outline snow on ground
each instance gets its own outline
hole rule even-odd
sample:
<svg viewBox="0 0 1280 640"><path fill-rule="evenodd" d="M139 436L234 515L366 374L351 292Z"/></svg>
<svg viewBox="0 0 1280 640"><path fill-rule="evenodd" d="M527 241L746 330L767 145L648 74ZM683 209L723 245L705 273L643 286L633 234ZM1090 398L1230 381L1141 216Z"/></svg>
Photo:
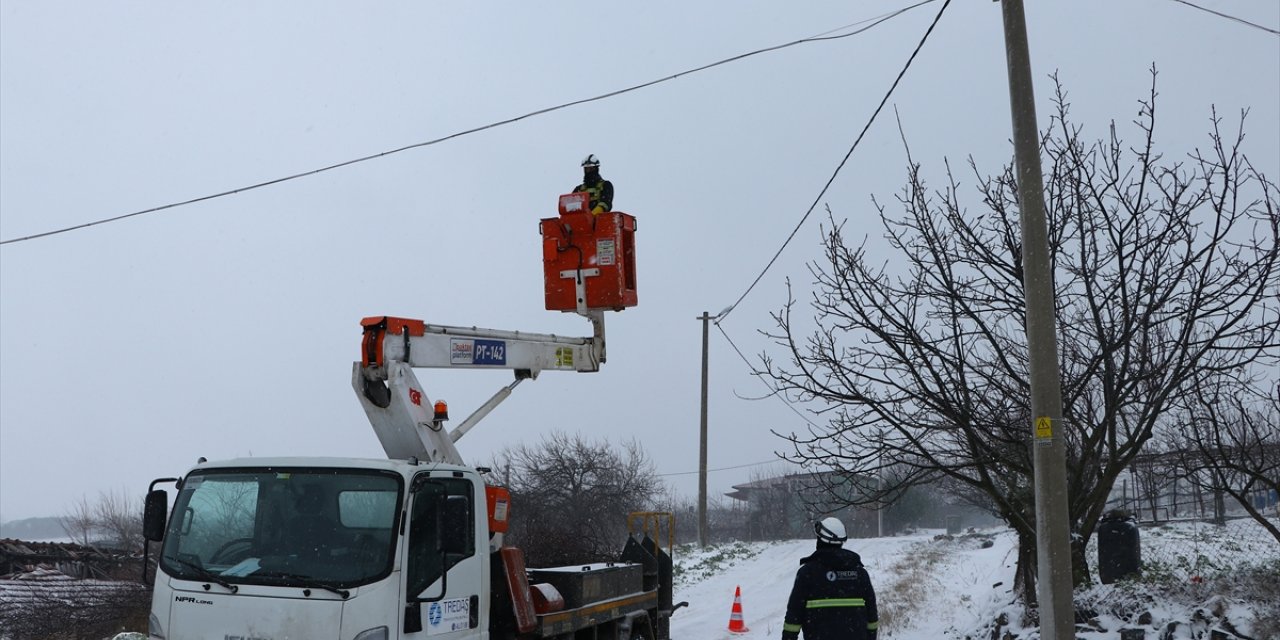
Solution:
<svg viewBox="0 0 1280 640"><path fill-rule="evenodd" d="M992 637L990 626L1004 613L1007 618L1000 635L1027 640L1038 638L1038 632L1021 622L1022 607L1014 602L1012 591L1017 546L1015 534L1006 529L994 529L952 537L929 531L910 536L850 540L845 546L861 555L876 588L880 606L881 639L932 640ZM1233 582L1241 567L1280 567L1280 547L1269 537L1259 544L1218 544L1249 525L1247 521L1234 523L1212 537L1203 525L1176 525L1142 530L1142 553L1167 571L1168 558L1203 557L1202 549L1214 558L1215 577L1164 575L1175 586L1172 595L1143 584L1096 585L1076 593L1077 610L1086 611L1090 623L1078 628L1078 640L1119 640L1121 629L1136 627L1139 613L1150 615L1143 625L1149 638L1208 638L1210 630L1234 628L1247 637L1263 638L1250 628L1259 598L1252 585ZM787 601L799 559L813 552L812 540L776 542L732 543L701 550L688 546L676 548L675 601L688 601L691 606L678 610L672 620L671 637L676 640L779 639ZM746 634L731 634L727 629L735 589L740 586ZM1096 562L1096 550L1091 546L1091 562Z"/></svg>
<svg viewBox="0 0 1280 640"><path fill-rule="evenodd" d="M736 543L730 547L744 550L728 553L698 551L682 557L678 548L676 563L695 570L682 572L675 582L675 600L691 602L689 607L680 609L672 619L672 638L680 640L779 639L787 601L799 560L814 550L813 540L774 542ZM944 630L954 625L974 627L973 602L991 598L993 583L1012 584L1015 538L1010 532L993 538L1000 543L986 549L961 545L933 562L946 564L945 570L931 571L925 578L907 586L909 597L931 606L895 622L893 630L885 629L881 638L942 638ZM911 536L851 540L845 547L861 555L878 593L887 594L895 576L891 569L903 562L924 558L934 546L933 537L939 530ZM748 634L731 634L727 629L735 588L742 587L742 606ZM886 601L881 606L883 619L904 607ZM707 571L708 564L718 564L719 571ZM707 562L717 556L728 556L718 562ZM1002 601L1009 599L1003 587L996 592L1005 596Z"/></svg>

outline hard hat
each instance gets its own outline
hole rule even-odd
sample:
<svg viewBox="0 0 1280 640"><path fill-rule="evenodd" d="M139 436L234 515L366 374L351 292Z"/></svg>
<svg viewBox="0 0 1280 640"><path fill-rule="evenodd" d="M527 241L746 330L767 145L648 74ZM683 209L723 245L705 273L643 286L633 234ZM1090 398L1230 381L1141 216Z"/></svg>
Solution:
<svg viewBox="0 0 1280 640"><path fill-rule="evenodd" d="M590 154L582 161L581 166L585 168L590 167L599 167L600 163L599 159L593 154Z"/></svg>
<svg viewBox="0 0 1280 640"><path fill-rule="evenodd" d="M843 524L839 519L832 517L828 517L816 523L814 527L816 536L819 542L831 544L843 544L847 539L846 531Z"/></svg>

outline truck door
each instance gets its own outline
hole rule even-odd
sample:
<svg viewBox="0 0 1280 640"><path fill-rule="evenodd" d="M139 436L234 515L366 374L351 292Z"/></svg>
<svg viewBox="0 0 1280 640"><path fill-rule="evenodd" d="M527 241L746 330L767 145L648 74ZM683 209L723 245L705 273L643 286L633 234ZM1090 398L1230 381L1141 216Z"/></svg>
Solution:
<svg viewBox="0 0 1280 640"><path fill-rule="evenodd" d="M481 640L490 637L483 628L489 603L484 588L484 554L477 552L477 539L483 544L486 532L479 529L481 522L476 516L477 505L484 505L477 495L477 483L467 478L453 477L455 472L446 472L446 477L417 476L411 489L403 567L405 603L401 629L405 640Z"/></svg>

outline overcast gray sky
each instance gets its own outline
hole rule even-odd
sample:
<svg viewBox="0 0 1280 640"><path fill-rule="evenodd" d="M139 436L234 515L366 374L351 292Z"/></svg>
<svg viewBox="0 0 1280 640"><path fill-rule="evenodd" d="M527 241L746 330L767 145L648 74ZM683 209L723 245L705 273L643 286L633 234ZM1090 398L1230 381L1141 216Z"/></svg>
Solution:
<svg viewBox="0 0 1280 640"><path fill-rule="evenodd" d="M140 493L151 478L181 473L200 456L383 455L348 384L363 315L394 314L448 324L585 335L590 327L580 317L543 310L538 219L554 215L556 196L577 183L581 157L594 152L617 189L615 208L637 215L639 307L608 316L609 361L599 374L547 373L515 394L458 444L464 456L480 465L506 444L534 440L555 429L641 441L665 475L696 470L701 311L715 313L738 298L796 224L857 135L941 5L922 6L858 36L760 55L627 94L277 186L0 248L0 520L60 514L78 497L120 487ZM910 1L693 3L687 2L77 2L0 0L0 239L11 239L252 184L434 138L856 23L910 5ZM1211 105L1234 127L1241 109L1250 109L1246 152L1272 180L1280 174L1280 37L1167 0L1031 0L1027 10L1041 125L1048 123L1051 73L1057 70L1090 137L1102 137L1111 118L1129 138L1153 62L1159 67L1158 144L1174 157L1206 144ZM999 3L955 0L893 97L915 160L940 184L944 157L959 165L970 154L988 174L1010 160L1008 99ZM769 430L798 430L801 420L777 400L747 401L765 390L714 330L711 344L710 467L731 467L769 460L782 444ZM871 194L888 201L904 182L905 156L892 109L882 115L822 202L879 246ZM802 295L810 283L804 264L820 257L818 213L723 327L748 354L768 348L757 333L784 299L787 277ZM510 379L507 372L419 370L428 394L462 417ZM1200 0L1197 4L1277 29L1280 4L1272 0ZM757 466L711 473L714 494L746 480ZM697 475L668 476L677 492L694 495Z"/></svg>

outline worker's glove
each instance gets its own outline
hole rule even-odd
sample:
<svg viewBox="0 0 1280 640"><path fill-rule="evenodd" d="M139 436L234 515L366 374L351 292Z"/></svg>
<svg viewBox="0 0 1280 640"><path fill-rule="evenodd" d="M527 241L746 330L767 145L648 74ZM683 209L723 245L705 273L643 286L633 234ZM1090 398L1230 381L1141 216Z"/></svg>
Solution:
<svg viewBox="0 0 1280 640"><path fill-rule="evenodd" d="M798 640L799 636L799 632L794 632L784 631L782 634L782 640Z"/></svg>

